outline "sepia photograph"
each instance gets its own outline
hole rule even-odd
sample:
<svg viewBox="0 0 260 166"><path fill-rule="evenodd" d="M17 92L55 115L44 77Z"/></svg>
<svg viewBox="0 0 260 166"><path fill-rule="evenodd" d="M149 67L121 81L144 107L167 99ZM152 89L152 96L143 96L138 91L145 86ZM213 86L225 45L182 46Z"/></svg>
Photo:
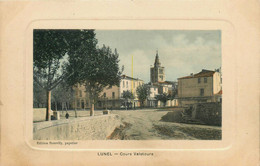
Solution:
<svg viewBox="0 0 260 166"><path fill-rule="evenodd" d="M222 140L222 79L221 30L110 30L88 29L33 29L33 140L40 140Z"/></svg>
<svg viewBox="0 0 260 166"><path fill-rule="evenodd" d="M0 0L0 134L0 165L7 166L111 166L119 165L152 166L254 166L259 164L259 87L260 23L260 6L258 0L216 1L151 1L145 0L117 1L20 1Z"/></svg>

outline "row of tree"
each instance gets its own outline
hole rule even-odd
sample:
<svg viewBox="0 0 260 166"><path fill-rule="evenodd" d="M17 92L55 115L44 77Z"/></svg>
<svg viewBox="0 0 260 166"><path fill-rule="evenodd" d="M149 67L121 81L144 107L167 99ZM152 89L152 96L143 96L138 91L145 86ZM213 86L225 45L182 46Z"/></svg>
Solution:
<svg viewBox="0 0 260 166"><path fill-rule="evenodd" d="M88 94L89 94L91 105L90 115L94 116L94 104L99 95L105 87L110 87L114 85L119 85L121 72L123 71L119 67L119 57L117 50L113 51L104 45L102 48L98 48L94 30L38 30L34 30L33 43L33 72L34 86L39 90L34 91L34 95L44 90L45 95L37 96L35 100L42 100L39 98L46 97L46 121L50 120L51 102L51 91L61 84L60 88L65 88L64 93L67 92L68 94L64 96L70 96L71 89L69 89L78 84L84 85ZM63 96L57 96L52 96L57 99ZM70 101L70 98L66 99ZM72 93L71 97L73 97Z"/></svg>
<svg viewBox="0 0 260 166"><path fill-rule="evenodd" d="M143 106L145 101L147 100L150 95L150 89L149 85L144 84L139 86L138 86L136 90L137 95L139 102L140 100L141 106ZM155 98L156 100L161 101L164 105L165 106L167 101L170 100L172 101L176 97L177 93L177 87L173 87L173 90L168 92L169 93L164 93L156 95ZM124 91L122 95L125 100L126 101L132 99L134 99L134 96L132 92L128 91Z"/></svg>
<svg viewBox="0 0 260 166"><path fill-rule="evenodd" d="M75 90L65 82L63 81L56 87L52 90L52 103L56 111L59 109L66 110L70 109L71 103L75 102ZM44 90L41 88L36 84L34 86L34 99L35 107L39 108L46 104L46 99L45 101L46 96ZM141 106L144 106L144 102L147 100L150 95L150 90L149 85L144 84L137 87L137 97L141 104ZM174 90L167 93L159 94L155 97L158 101L161 101L164 105L165 106L167 101L170 100L172 101L175 97L177 93L177 89L172 89ZM122 96L124 100L125 108L128 108L128 103L135 98L132 92L128 91L123 91Z"/></svg>

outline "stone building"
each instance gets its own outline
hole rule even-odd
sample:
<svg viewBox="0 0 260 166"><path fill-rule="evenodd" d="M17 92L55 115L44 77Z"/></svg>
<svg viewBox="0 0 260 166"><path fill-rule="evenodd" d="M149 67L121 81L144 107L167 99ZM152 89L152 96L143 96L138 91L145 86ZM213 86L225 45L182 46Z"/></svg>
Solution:
<svg viewBox="0 0 260 166"><path fill-rule="evenodd" d="M192 74L184 77L178 78L178 97L179 103L181 106L185 106L191 104L207 102L218 102L220 97L222 93L221 89L221 77L220 73L216 71L212 71L203 69L202 71L196 74Z"/></svg>
<svg viewBox="0 0 260 166"><path fill-rule="evenodd" d="M138 107L141 105L140 104L137 97L136 91L137 87L144 84L144 81L140 79L136 78L134 78L124 75L122 75L119 88L118 86L113 86L112 88L108 88L104 89L101 95L97 105L97 108L125 108L126 104L129 107ZM125 100L123 97L123 93L124 91L128 91L133 93L134 99L133 99L126 101Z"/></svg>
<svg viewBox="0 0 260 166"><path fill-rule="evenodd" d="M101 92L99 97L98 100L95 105L95 109L102 109L106 108L111 109L116 109L120 108L125 105L125 99L123 99L122 95L124 91L129 91L133 93L134 97L134 99L130 101L126 101L133 107L139 107L140 105L137 98L136 89L139 85L143 85L144 81L140 79L136 78L134 78L124 75L122 75L119 86L113 86L110 88L106 88ZM72 105L73 108L80 109L88 109L91 107L89 97L85 90L85 87L81 85L78 85L74 87L75 93L75 99Z"/></svg>
<svg viewBox="0 0 260 166"><path fill-rule="evenodd" d="M147 100L146 105L149 107L157 107L158 105L158 100L157 102L156 97L158 94L158 86L151 85L147 85L150 89L150 94Z"/></svg>
<svg viewBox="0 0 260 166"><path fill-rule="evenodd" d="M157 94L153 97L150 95L147 102L149 105L164 106L160 101L155 101L155 97L156 95L165 93L167 94L172 93L177 86L176 82L170 81L166 81L165 69L166 68L162 66L159 59L158 50L156 53L155 59L154 66L150 68L150 85L157 88ZM166 106L176 106L178 105L178 101L175 99L173 100L171 100L167 101Z"/></svg>
<svg viewBox="0 0 260 166"><path fill-rule="evenodd" d="M159 59L158 51L157 50L154 64L154 66L150 68L150 77L151 83L153 83L164 82L165 80L165 68L163 66L162 67L160 62Z"/></svg>
<svg viewBox="0 0 260 166"><path fill-rule="evenodd" d="M91 107L89 97L85 90L85 87L83 85L79 84L78 84L73 87L74 91L74 100L71 105L73 109L82 109L89 108Z"/></svg>

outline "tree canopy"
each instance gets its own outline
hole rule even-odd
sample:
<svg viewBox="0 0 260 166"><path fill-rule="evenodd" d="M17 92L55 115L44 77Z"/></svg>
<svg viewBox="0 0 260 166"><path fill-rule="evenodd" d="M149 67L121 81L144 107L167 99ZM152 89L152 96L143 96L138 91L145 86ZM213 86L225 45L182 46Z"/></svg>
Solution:
<svg viewBox="0 0 260 166"><path fill-rule="evenodd" d="M175 98L177 94L177 89L172 89L174 90L169 91L167 98L172 101L174 98L175 100Z"/></svg>
<svg viewBox="0 0 260 166"><path fill-rule="evenodd" d="M86 52L93 54L96 50L96 46L97 40L95 39L95 35L94 30L44 30L38 29L33 31L33 77L35 82L42 88L47 92L47 99L46 120L50 120L51 100L51 90L61 83L64 79L71 80L70 77L79 78L74 76L77 70L81 69L80 63L76 65L82 55L80 53L82 46ZM73 67L70 66L73 65Z"/></svg>
<svg viewBox="0 0 260 166"><path fill-rule="evenodd" d="M122 97L126 100L130 99L134 99L134 97L133 93L128 90L127 91L123 91Z"/></svg>
<svg viewBox="0 0 260 166"><path fill-rule="evenodd" d="M143 85L138 86L136 90L136 91L138 98L141 102L143 105L143 103L149 96L151 92L150 91L150 87L147 85L143 84Z"/></svg>
<svg viewBox="0 0 260 166"><path fill-rule="evenodd" d="M163 94L158 94L155 98L160 101L163 102L164 106L165 106L168 99L168 94L166 93L161 93Z"/></svg>
<svg viewBox="0 0 260 166"><path fill-rule="evenodd" d="M77 43L81 43L80 47L77 49L73 47L72 52L69 52L69 62L68 73L74 72L73 77L68 78L68 83L71 85L80 84L85 85L86 90L89 95L91 104L92 106L91 111L93 116L94 110L94 105L104 88L111 87L115 85L119 86L121 73L119 66L119 57L116 48L114 52L108 47L104 45L102 48L97 48L95 41L91 44L86 43L79 41L74 40L72 43L73 46ZM86 32L82 32L83 34Z"/></svg>

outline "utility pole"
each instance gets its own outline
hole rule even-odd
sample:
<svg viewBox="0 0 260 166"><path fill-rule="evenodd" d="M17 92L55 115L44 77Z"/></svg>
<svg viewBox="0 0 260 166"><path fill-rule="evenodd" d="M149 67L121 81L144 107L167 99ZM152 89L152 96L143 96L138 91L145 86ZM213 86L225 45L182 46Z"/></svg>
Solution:
<svg viewBox="0 0 260 166"><path fill-rule="evenodd" d="M132 57L132 81L131 88L131 92L133 96L132 99L132 103L131 107L133 108L134 100L133 85L133 78L134 80L133 75L133 54Z"/></svg>

